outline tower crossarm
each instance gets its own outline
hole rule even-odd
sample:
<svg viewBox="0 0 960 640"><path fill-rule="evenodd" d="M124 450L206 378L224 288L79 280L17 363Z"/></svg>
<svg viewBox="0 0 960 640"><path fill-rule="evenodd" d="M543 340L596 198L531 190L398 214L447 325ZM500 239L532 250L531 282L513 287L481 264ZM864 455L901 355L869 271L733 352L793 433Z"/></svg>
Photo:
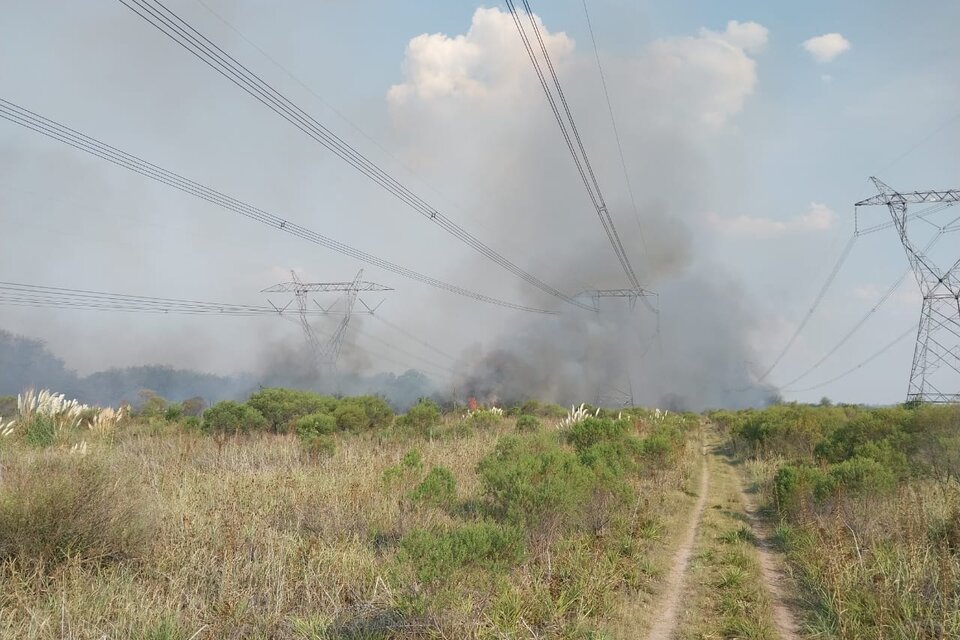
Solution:
<svg viewBox="0 0 960 640"><path fill-rule="evenodd" d="M856 207L881 205L886 206L896 203L918 204L927 203L947 203L960 202L960 189L937 191L916 191L903 193L897 192L889 192L881 193L856 203Z"/></svg>

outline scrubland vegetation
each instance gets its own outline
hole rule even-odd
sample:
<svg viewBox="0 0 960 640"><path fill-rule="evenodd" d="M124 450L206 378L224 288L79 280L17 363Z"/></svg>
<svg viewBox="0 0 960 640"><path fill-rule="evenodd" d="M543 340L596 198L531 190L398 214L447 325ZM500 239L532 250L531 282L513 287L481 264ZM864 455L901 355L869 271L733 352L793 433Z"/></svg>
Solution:
<svg viewBox="0 0 960 640"><path fill-rule="evenodd" d="M169 404L148 393L136 412L103 412L97 408L42 409L6 417L0 432L0 638L331 638L602 637L634 600L655 592L677 505L683 503L699 464L699 417L634 410L617 415L585 410L573 420L564 409L532 403L510 409L447 410L424 400L399 417L378 397L336 398L280 389L262 389L243 402Z"/></svg>
<svg viewBox="0 0 960 640"><path fill-rule="evenodd" d="M777 534L798 579L812 636L856 639L903 638L960 638L960 406L897 407L872 409L850 406L831 406L826 401L820 406L780 405L760 411L719 412L711 416L726 432L737 455L745 461L779 528Z"/></svg>

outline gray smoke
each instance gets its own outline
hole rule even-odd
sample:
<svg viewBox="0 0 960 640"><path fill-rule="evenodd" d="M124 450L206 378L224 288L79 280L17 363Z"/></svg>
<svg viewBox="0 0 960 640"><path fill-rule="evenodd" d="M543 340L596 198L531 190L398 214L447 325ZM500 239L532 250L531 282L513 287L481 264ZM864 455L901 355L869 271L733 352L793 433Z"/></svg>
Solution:
<svg viewBox="0 0 960 640"><path fill-rule="evenodd" d="M731 23L726 30L655 41L634 57L604 55L637 205L636 215L627 192L591 52L562 33L549 32L547 40L625 245L644 284L659 293L660 322L640 303L632 310L621 300L606 301L600 314L577 310L524 285L415 214L127 13L62 8L59 14L41 2L22 5L0 31L0 59L16 59L18 40L2 30L31 23L39 54L28 71L12 68L4 84L24 105L216 188L404 266L500 298L556 310L559 316L532 316L479 304L369 269L366 277L396 287L379 313L453 357L445 359L374 323L355 318L342 358L342 376L320 379L307 359L297 326L275 320L188 319L3 309L3 328L42 339L84 377L94 372L160 362L225 378L223 396L239 395L259 384L282 384L328 392L384 392L402 405L426 393L574 402L632 394L636 402L689 407L758 405L772 398L771 390L751 385L752 335L764 329L754 307L712 254L712 239L697 231L696 222L725 191L710 179L712 163L734 161L744 152L723 138L756 84L754 58L767 36L761 25ZM552 119L509 17L497 9L479 9L462 37L436 35L411 38L403 64L403 80L381 97L353 94L350 112L400 158L398 162L371 145L291 81L280 88L459 223L525 269L565 292L626 285ZM200 300L263 303L256 291L286 278L293 266L308 280L347 280L360 264L183 196L15 128L0 128L0 169L29 194L3 192L0 208L9 213L10 249L0 253L0 268L7 280ZM184 14L270 78L280 74L234 34L200 10ZM425 368L437 386L426 383L407 350L442 362ZM197 395L170 383L173 395ZM102 388L123 376L100 376ZM48 13L60 16L58 24L39 19ZM318 78L330 61L317 58ZM0 369L20 368L20 361L7 361Z"/></svg>

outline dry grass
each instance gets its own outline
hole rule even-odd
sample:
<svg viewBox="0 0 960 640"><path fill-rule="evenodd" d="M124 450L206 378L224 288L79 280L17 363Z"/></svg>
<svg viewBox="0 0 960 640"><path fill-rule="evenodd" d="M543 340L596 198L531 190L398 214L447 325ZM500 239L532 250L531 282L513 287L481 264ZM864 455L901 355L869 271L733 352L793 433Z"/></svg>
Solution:
<svg viewBox="0 0 960 640"><path fill-rule="evenodd" d="M401 557L401 539L413 529L448 529L473 520L480 489L475 467L502 435L514 431L512 420L488 429L434 441L369 434L338 436L333 456L308 456L295 436L257 435L219 441L153 421L119 427L104 438L88 432L89 454L81 459L64 446L34 455L54 466L98 468L109 481L93 497L122 514L132 504L147 505L132 521L153 527L149 539L129 537L135 552L93 554L117 560L95 563L89 555L63 554L56 563L25 564L26 551L16 550L0 563L0 638L248 638L487 637L523 633L538 606L550 625L541 627L550 637L582 637L589 625L612 622L617 601L655 590L657 572L655 558L674 521L669 518L677 488L689 483L686 467L642 479L642 498L628 514L638 522L636 555L628 561L637 571L624 577L622 560L613 560L605 541L577 534L563 539L543 557L533 557L502 576L482 578L459 577L448 585L448 608L423 599L432 586L419 584ZM424 471L443 465L455 475L460 510L412 503L404 483L384 483L384 472L399 462L412 447L421 453ZM18 491L27 448L7 446L0 453L3 492ZM563 571L571 576L569 584L595 597L594 601L571 591L562 603L549 582ZM137 529L116 516L101 531L128 534ZM84 492L63 496L78 505L89 504ZM588 604L603 601L607 611Z"/></svg>

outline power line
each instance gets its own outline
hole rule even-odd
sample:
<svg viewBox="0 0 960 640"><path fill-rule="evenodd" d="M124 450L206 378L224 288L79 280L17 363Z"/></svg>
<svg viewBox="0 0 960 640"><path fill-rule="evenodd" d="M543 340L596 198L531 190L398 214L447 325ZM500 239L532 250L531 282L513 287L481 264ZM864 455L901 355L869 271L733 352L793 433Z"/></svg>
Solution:
<svg viewBox="0 0 960 640"><path fill-rule="evenodd" d="M314 140L322 145L385 190L454 237L511 273L547 294L582 308L586 306L539 279L512 262L444 215L356 149L299 107L168 8L158 0L118 0L140 17L203 62Z"/></svg>
<svg viewBox="0 0 960 640"><path fill-rule="evenodd" d="M758 383L762 383L778 365L793 345L824 298L829 288L832 284L850 253L857 238L855 233L850 238L830 272L826 280L818 292L808 310L792 335L774 361L758 379Z"/></svg>
<svg viewBox="0 0 960 640"><path fill-rule="evenodd" d="M452 361L457 361L458 358L448 354L431 344L417 337L401 327L385 319L382 315L372 314L372 317L395 331L403 335L440 356Z"/></svg>
<svg viewBox="0 0 960 640"><path fill-rule="evenodd" d="M428 190L462 213L467 209L463 203L443 192L401 158L398 157L366 130L351 119L342 111L328 101L308 84L285 66L234 24L212 8L203 0L194 0L209 13L265 58L285 75L320 102L351 128L371 143L397 165L402 168L411 176L415 178ZM502 237L497 239L509 249L520 252L526 250L512 237ZM480 220L468 214L474 224L488 232L496 232ZM531 261L535 266L544 267L543 258L532 257ZM586 288L599 288L582 280L579 282ZM489 197L484 199L485 206L489 206L491 201ZM578 279L583 274L577 274Z"/></svg>
<svg viewBox="0 0 960 640"><path fill-rule="evenodd" d="M632 184L626 164L623 148L607 85L606 78L602 65L596 38L594 32L586 0L582 0L584 12L594 51L600 78L609 114L614 135L617 145L620 161L623 172L640 238L645 250L647 249L646 242L633 189Z"/></svg>
<svg viewBox="0 0 960 640"><path fill-rule="evenodd" d="M869 310L828 352L802 373L782 386L789 387L801 380L816 370L848 342L853 336L893 294L902 284L911 271L908 267ZM923 251L929 251L937 242L944 232L935 235L925 247Z"/></svg>
<svg viewBox="0 0 960 640"><path fill-rule="evenodd" d="M539 27L528 0L523 0L525 12L548 70L544 72L531 40L524 27L513 0L505 0L526 51L544 92L551 110L557 122L591 202L595 209L610 243L630 284L634 289L643 290L632 266L611 217L569 106ZM546 76L548 72L557 94L556 98ZM650 305L645 299L643 304Z"/></svg>
<svg viewBox="0 0 960 640"><path fill-rule="evenodd" d="M784 389L785 392L795 393L799 393L818 389L831 384L857 371L885 353L917 330L917 325L913 324L903 333L869 357L850 369L830 379L809 387L798 389Z"/></svg>
<svg viewBox="0 0 960 640"><path fill-rule="evenodd" d="M546 310L509 302L478 293L416 272L322 235L309 229L253 206L125 152L6 100L0 98L0 118L19 125L124 168L271 227L369 264L425 284L478 301L523 311L539 313L553 313Z"/></svg>
<svg viewBox="0 0 960 640"><path fill-rule="evenodd" d="M271 306L226 303L114 293L82 289L46 286L2 281L0 285L0 304L14 306L71 308L133 312L189 314L211 314L249 316L280 315L283 311ZM307 311L312 316L327 315L324 311Z"/></svg>

